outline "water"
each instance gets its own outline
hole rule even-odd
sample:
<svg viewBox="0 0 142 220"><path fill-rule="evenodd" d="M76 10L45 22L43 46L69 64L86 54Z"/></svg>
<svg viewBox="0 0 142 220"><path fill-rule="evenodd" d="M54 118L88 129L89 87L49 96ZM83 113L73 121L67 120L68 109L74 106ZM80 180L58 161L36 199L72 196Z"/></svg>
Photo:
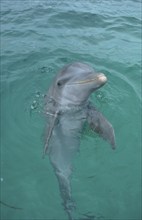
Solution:
<svg viewBox="0 0 142 220"><path fill-rule="evenodd" d="M1 0L1 7L1 201L13 206L22 208L22 210L11 209L1 204L1 220L36 220L40 219L59 220L67 219L62 206L57 181L48 159L42 160L43 139L45 122L42 111L43 103L43 97L57 71L65 64L78 60L86 62L96 69L105 73L108 78L108 83L95 94L91 98L98 108L110 121L114 127L116 135L117 149L112 151L109 144L90 132L86 132L82 137L80 151L72 164L74 168L72 179L73 196L77 204L76 215L78 219L125 220L141 220L141 108L141 78L140 74L141 56L141 5L140 0L109 0L87 0L70 1L12 0Z"/></svg>

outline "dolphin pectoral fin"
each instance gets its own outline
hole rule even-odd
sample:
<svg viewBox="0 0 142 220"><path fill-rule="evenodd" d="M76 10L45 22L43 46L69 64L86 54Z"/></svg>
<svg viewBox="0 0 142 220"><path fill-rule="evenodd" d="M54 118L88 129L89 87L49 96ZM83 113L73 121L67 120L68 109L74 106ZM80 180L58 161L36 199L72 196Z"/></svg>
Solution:
<svg viewBox="0 0 142 220"><path fill-rule="evenodd" d="M50 139L52 135L52 132L54 128L56 121L58 117L58 113L54 113L56 114L51 117L53 117L49 125L48 132L47 131L47 136L44 148L43 155L42 157L44 158L44 157L47 152L49 144Z"/></svg>
<svg viewBox="0 0 142 220"><path fill-rule="evenodd" d="M99 134L102 138L106 140L111 144L113 150L114 149L115 149L116 144L115 143L115 135L114 130L110 122L99 112L94 108L96 107L91 106L90 105L87 113L88 115L87 119L90 126L93 131Z"/></svg>

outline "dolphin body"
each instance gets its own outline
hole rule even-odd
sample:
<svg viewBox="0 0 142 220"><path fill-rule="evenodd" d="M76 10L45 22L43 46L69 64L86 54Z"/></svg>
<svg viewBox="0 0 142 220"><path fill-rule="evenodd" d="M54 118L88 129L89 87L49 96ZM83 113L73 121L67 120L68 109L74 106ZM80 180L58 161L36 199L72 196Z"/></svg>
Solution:
<svg viewBox="0 0 142 220"><path fill-rule="evenodd" d="M46 98L46 113L48 117L48 124L47 135L43 155L48 154L58 180L60 192L63 201L63 205L66 212L69 220L73 220L73 214L75 206L72 197L71 192L71 188L70 179L72 171L72 160L76 153L79 149L80 139L83 128L85 121L87 121L93 131L98 133L103 139L107 140L111 144L113 149L115 148L115 138L114 131L112 126L107 120L92 104L88 99L91 94L105 84L107 80L106 76L102 73L97 73L90 67L86 64L79 62L75 62L64 67L57 75L48 91Z"/></svg>

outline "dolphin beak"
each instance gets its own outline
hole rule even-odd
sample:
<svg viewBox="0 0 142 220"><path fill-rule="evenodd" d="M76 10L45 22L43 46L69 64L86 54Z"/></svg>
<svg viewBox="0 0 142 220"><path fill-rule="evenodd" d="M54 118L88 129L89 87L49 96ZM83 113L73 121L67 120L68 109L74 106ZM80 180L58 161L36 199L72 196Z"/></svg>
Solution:
<svg viewBox="0 0 142 220"><path fill-rule="evenodd" d="M99 82L103 84L105 84L107 82L107 78L103 73L99 73L98 78Z"/></svg>
<svg viewBox="0 0 142 220"><path fill-rule="evenodd" d="M68 85L82 84L86 84L91 83L96 81L102 85L106 83L107 79L107 77L102 73L97 73L97 75L94 75L96 76L89 79L82 80L70 83Z"/></svg>

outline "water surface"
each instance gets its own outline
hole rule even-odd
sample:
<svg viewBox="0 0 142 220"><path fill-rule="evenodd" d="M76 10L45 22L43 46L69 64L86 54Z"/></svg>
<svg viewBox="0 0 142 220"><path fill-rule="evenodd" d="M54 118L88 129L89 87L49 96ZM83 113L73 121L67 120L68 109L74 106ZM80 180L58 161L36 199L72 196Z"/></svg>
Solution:
<svg viewBox="0 0 142 220"><path fill-rule="evenodd" d="M1 204L1 220L43 220L66 220L67 218L62 206L57 182L48 159L42 160L43 139L45 122L43 112L43 97L57 71L66 64L77 60L87 63L97 70L104 72L108 78L108 83L91 97L96 106L110 121L114 127L116 135L117 149L112 151L110 145L89 131L83 135L79 152L73 164L74 168L72 178L73 195L77 206L75 218L111 220L141 220L141 122L141 77L140 73L141 57L141 4L139 0L109 0L87 0L69 1L13 0L1 0L1 7L1 201L14 206L23 208L21 210L11 209Z"/></svg>

